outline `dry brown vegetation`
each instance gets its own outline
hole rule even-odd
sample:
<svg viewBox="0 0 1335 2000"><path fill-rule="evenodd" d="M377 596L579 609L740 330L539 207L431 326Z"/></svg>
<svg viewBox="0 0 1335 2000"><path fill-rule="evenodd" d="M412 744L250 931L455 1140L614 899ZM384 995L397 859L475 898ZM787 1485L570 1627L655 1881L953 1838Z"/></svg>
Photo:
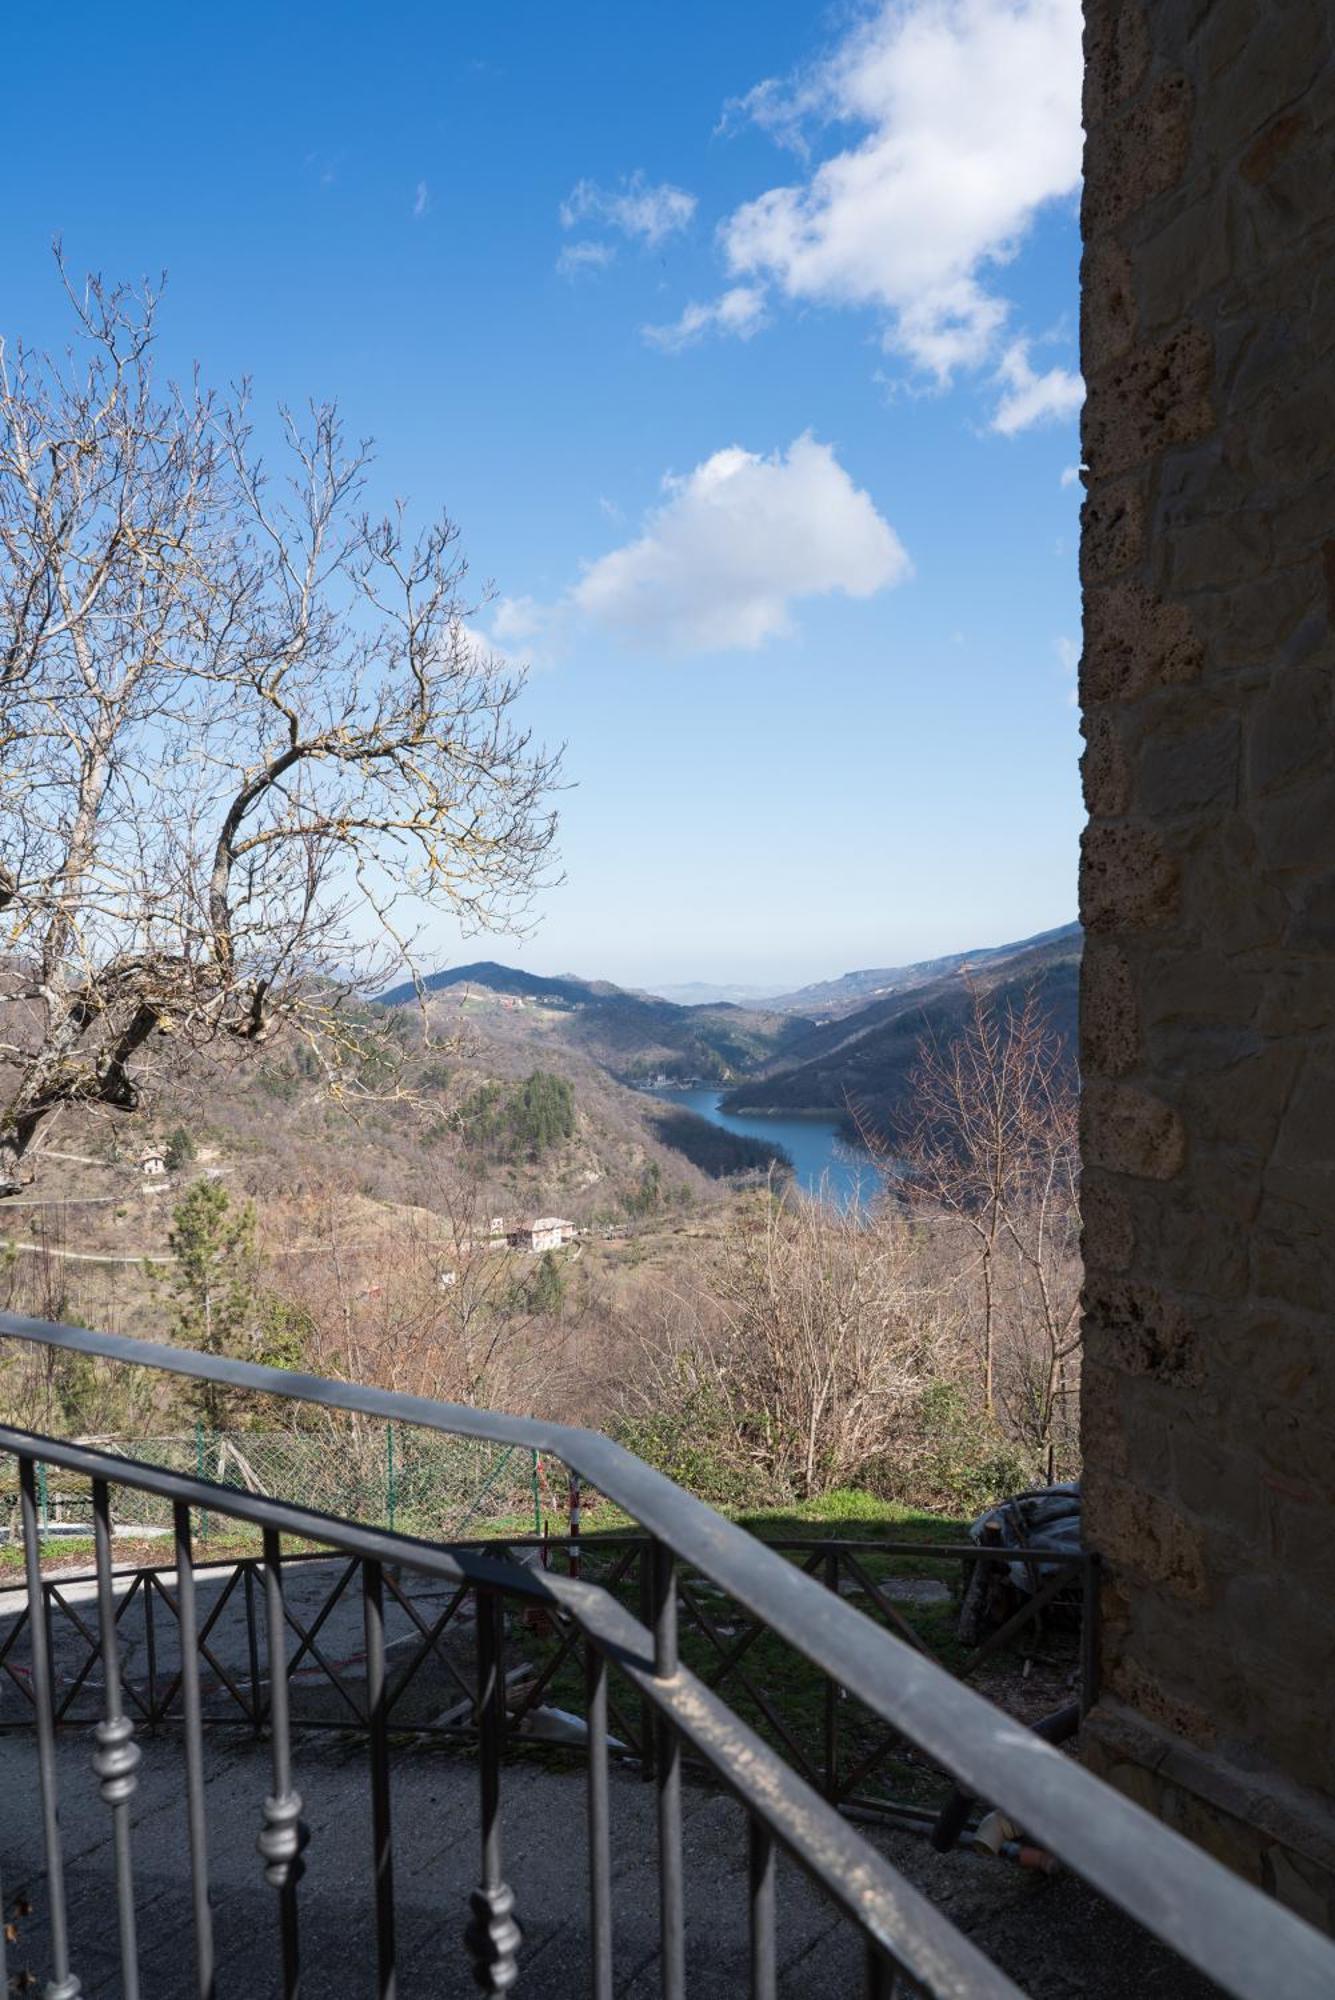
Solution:
<svg viewBox="0 0 1335 2000"><path fill-rule="evenodd" d="M916 1117L887 1166L886 1192L873 1211L849 1215L780 1185L722 1193L676 1161L648 1213L632 1214L653 1148L638 1101L603 1077L591 1091L575 1058L576 1133L541 1162L480 1162L449 1125L448 1109L480 1075L513 1080L532 1059L532 1042L472 1040L417 1125L368 1122L336 1135L318 1093L217 1103L195 1173L214 1155L233 1167L221 1180L234 1204L257 1201L256 1262L237 1351L287 1353L309 1369L431 1397L543 1414L608 1429L712 1500L742 1505L806 1499L855 1484L913 1502L969 1506L1036 1480L1076 1469L1078 1244L1073 1110L1054 1039L1035 1005L1000 1011L975 993L968 1029L950 1045L923 1047L915 1092ZM179 1338L164 1281L149 1283L136 1265L97 1266L65 1261L48 1218L33 1255L10 1259L0 1292L26 1311ZM99 1431L171 1427L170 1406L125 1403L91 1370L64 1380L6 1377L10 1405ZM520 1206L575 1214L586 1233L551 1261L496 1246L490 1219ZM67 1241L163 1232L179 1193L150 1197L133 1188L116 1223L109 1208L66 1209Z"/></svg>

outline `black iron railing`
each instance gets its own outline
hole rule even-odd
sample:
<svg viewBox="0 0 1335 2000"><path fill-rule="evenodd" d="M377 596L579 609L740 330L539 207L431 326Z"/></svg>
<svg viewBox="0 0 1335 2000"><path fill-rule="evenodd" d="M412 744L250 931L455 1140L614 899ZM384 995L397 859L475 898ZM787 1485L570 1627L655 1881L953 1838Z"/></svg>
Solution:
<svg viewBox="0 0 1335 2000"><path fill-rule="evenodd" d="M1061 1551L1034 1560L1048 1570L979 1644L954 1643L955 1604L942 1579L987 1558L973 1546L881 1538L767 1537L765 1542L834 1594L851 1597L870 1620L976 1685L996 1662L1011 1682L1022 1665L1026 1720L1075 1700L1083 1713L1095 1698L1094 1657L1084 1641L1096 1611L1097 1565L1089 1554ZM953 1789L948 1773L925 1764L899 1735L808 1662L775 1645L763 1619L740 1608L696 1573L677 1567L681 1647L706 1687L725 1696L824 1798L863 1817L916 1826L932 1825ZM315 1576L318 1593L300 1611L283 1601L290 1649L286 1669L293 1723L305 1729L364 1733L373 1721L361 1645L346 1660L337 1656L362 1565L312 1552L284 1555L289 1576ZM472 1594L461 1586L439 1610L424 1616L408 1583L390 1573L379 1587L399 1634L389 1642L398 1656L383 1693L383 1720L392 1734L445 1742L474 1733L474 1703L452 1642L473 1615ZM259 1555L209 1562L197 1634L204 1725L265 1727L269 1681L262 1666L264 1565ZM183 1719L178 1592L167 1546L161 1563L113 1569L126 1707L149 1731ZM505 1692L509 1732L528 1748L569 1747L550 1703L583 1699L581 1629L539 1618L520 1648L534 1660L510 1668ZM73 1594L82 1579L42 1577L46 1630L57 1638L53 1697L55 1726L96 1725L101 1715L101 1634ZM654 1545L645 1537L613 1532L582 1539L522 1537L472 1546L480 1552L572 1570L633 1607L646 1603ZM35 1692L24 1661L29 1616L21 1585L0 1586L0 1731L31 1728ZM652 1776L652 1703L621 1708L611 1702L622 1760Z"/></svg>
<svg viewBox="0 0 1335 2000"><path fill-rule="evenodd" d="M682 1572L706 1579L767 1633L774 1635L971 1795L990 1802L1199 1971L1242 2000L1316 2000L1335 1991L1335 1947L955 1679L919 1646L867 1618L841 1595L600 1435L288 1373L0 1314L0 1335L46 1347L553 1455L629 1513L646 1537L640 1615L611 1588L464 1545L441 1545L122 1458L96 1448L0 1425L0 1452L17 1460L27 1579L31 1693L39 1769L51 1965L47 2000L73 2000L82 1990L72 1963L57 1796L56 1726L62 1703L51 1652L50 1595L40 1573L37 1467L43 1463L91 1481L103 1701L93 1761L113 1817L123 1993L139 1995L133 1874L134 1689L122 1672L111 1532L113 1486L161 1496L173 1506L173 1588L160 1577L147 1591L167 1592L179 1642L174 1699L182 1719L197 1992L213 1996L216 1972L209 1887L201 1662L216 1669L198 1610L192 1509L258 1529L263 1553L244 1571L262 1603L263 1658L251 1666L250 1718L269 1731L273 1784L263 1803L258 1845L279 1904L283 1993L299 1993L299 1895L306 1835L292 1768L291 1666L283 1536L343 1554L362 1600L366 1671L364 1726L369 1748L374 1891L381 2000L397 1992L385 1605L395 1569L438 1579L472 1601L481 1855L466 1936L478 1984L488 1994L507 1993L523 1971L520 1937L501 1841L502 1760L507 1731L504 1605L544 1613L583 1660L586 1700L589 1993L610 2000L614 1978L608 1771L610 1683L626 1684L647 1721L657 1799L660 1981L665 2000L685 2000L682 1757L702 1761L742 1804L748 1823L751 1993L772 2000L776 1986L775 1850L782 1847L863 1934L867 1993L997 2000L1021 1991L911 1885L799 1770L682 1661L679 1639ZM301 1644L314 1656L320 1635L307 1626Z"/></svg>

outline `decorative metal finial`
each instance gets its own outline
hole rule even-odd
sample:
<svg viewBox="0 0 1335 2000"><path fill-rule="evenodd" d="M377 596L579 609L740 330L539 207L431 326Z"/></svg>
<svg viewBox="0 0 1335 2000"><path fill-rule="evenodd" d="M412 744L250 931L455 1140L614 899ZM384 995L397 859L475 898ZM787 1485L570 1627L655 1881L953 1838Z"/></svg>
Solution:
<svg viewBox="0 0 1335 2000"><path fill-rule="evenodd" d="M265 1879L273 1887L280 1890L296 1885L304 1871L303 1852L309 1841L309 1830L301 1820L302 1800L298 1791L291 1790L281 1795L266 1794L263 1807L264 1827L257 1839L257 1849L266 1862Z"/></svg>
<svg viewBox="0 0 1335 2000"><path fill-rule="evenodd" d="M523 1933L513 1915L515 1897L511 1888L504 1883L494 1888L474 1890L470 1898L473 1917L466 1930L465 1941L473 1960L476 1983L488 1995L504 1995L519 1977L518 1955Z"/></svg>

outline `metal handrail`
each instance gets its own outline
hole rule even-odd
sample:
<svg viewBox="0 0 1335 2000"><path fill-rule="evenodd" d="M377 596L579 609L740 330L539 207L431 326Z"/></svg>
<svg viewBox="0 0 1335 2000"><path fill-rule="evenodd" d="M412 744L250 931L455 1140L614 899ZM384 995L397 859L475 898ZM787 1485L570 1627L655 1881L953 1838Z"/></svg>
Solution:
<svg viewBox="0 0 1335 2000"><path fill-rule="evenodd" d="M786 1642L952 1774L963 1789L994 1802L1034 1839L1237 2000L1324 2000L1335 1988L1335 1949L1318 1933L885 1630L756 1539L604 1436L586 1430L332 1381L137 1340L0 1313L0 1336L324 1407L539 1451L558 1458L638 1521L659 1543L668 1569L677 1558L706 1575ZM341 1522L283 1503L12 1430L0 1430L0 1448L166 1494L186 1506L214 1507L273 1530L309 1535L378 1561L399 1559L408 1547L414 1566L495 1591L531 1594L568 1612L733 1785L750 1769L778 1770L801 1789L803 1813L823 1803L675 1659L675 1595L659 1592L654 1637L611 1597L591 1586L517 1570L480 1556ZM919 1910L914 1917L935 1937L944 1920ZM668 1596L672 1596L670 1647L663 1645ZM1007 1990L994 1984L962 1989L978 1993ZM787 1843L797 1835L791 1824L777 1835ZM747 1804L766 1819L761 1797ZM902 1900L908 1887L890 1871Z"/></svg>
<svg viewBox="0 0 1335 2000"><path fill-rule="evenodd" d="M380 1565L405 1562L427 1575L489 1593L518 1597L571 1618L689 1746L717 1772L754 1819L758 1819L879 1947L938 2000L1023 2000L1022 1991L809 1786L701 1680L679 1662L669 1675L660 1670L658 1637L600 1586L506 1562L466 1546L445 1548L408 1535L344 1521L320 1512L7 1426L0 1426L0 1449L30 1463L42 1460L83 1475L162 1495L180 1506L227 1513L266 1532L297 1535ZM280 1674L270 1681L275 1692L285 1681Z"/></svg>

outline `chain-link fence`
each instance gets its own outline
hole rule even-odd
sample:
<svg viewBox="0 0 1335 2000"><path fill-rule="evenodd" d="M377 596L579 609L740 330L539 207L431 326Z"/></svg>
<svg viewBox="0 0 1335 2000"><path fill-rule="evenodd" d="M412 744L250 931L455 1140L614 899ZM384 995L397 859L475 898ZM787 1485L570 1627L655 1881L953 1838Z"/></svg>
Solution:
<svg viewBox="0 0 1335 2000"><path fill-rule="evenodd" d="M368 1424L322 1432L209 1431L201 1425L185 1433L145 1437L98 1437L102 1449L226 1486L294 1501L328 1514L434 1540L502 1533L525 1535L567 1532L569 1497L566 1469L525 1448L500 1446L396 1424ZM68 1533L90 1519L88 1483L53 1467L39 1467L39 1511L44 1531ZM139 1527L153 1534L171 1527L171 1502L127 1487L113 1488L114 1524L125 1535ZM203 1539L223 1533L224 1523L199 1513L195 1531ZM17 1492L0 1498L16 1504Z"/></svg>

